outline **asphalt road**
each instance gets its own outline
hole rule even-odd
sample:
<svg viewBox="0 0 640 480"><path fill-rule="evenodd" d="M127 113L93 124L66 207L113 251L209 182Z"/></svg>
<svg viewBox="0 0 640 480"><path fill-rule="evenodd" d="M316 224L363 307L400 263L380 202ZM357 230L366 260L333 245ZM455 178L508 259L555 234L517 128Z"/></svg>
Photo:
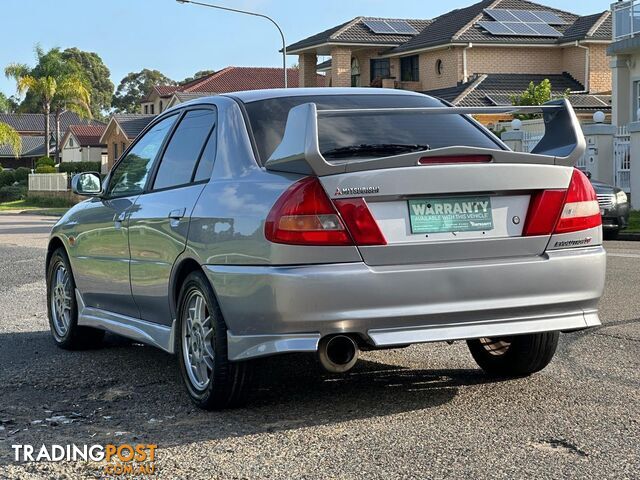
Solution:
<svg viewBox="0 0 640 480"><path fill-rule="evenodd" d="M0 478L79 478L99 476L96 465L88 463L15 463L11 444L43 444L158 443L156 468L160 478L600 478L639 478L640 468L640 243L608 242L607 291L601 303L602 328L562 336L557 357L546 370L529 378L506 381L491 381L477 369L463 342L414 346L403 350L368 353L351 373L337 377L319 373L312 357L297 355L268 359L259 363L256 393L248 408L207 414L192 407L179 379L175 358L158 350L109 336L105 348L73 353L56 349L49 336L46 316L43 256L51 219L0 215Z"/></svg>

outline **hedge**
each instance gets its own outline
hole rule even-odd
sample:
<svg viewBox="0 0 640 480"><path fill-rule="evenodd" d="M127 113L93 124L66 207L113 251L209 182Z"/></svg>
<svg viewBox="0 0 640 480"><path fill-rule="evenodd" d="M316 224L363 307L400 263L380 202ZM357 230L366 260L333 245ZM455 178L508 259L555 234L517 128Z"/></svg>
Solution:
<svg viewBox="0 0 640 480"><path fill-rule="evenodd" d="M101 172L101 162L67 162L65 163L60 163L58 168L59 172L64 173L71 173L94 172Z"/></svg>
<svg viewBox="0 0 640 480"><path fill-rule="evenodd" d="M20 183L21 184L26 185L28 182L28 176L31 172L32 171L28 168L24 167L19 167L13 172L15 181Z"/></svg>
<svg viewBox="0 0 640 480"><path fill-rule="evenodd" d="M17 186L6 186L0 187L0 202L10 202L20 200L26 197L27 189L23 186L15 185Z"/></svg>
<svg viewBox="0 0 640 480"><path fill-rule="evenodd" d="M57 171L55 167L47 165L40 165L35 169L35 173L41 174L50 173L57 173Z"/></svg>
<svg viewBox="0 0 640 480"><path fill-rule="evenodd" d="M36 166L38 167L45 166L49 166L54 167L55 165L55 161L51 158L47 156L44 156L39 158L36 162Z"/></svg>
<svg viewBox="0 0 640 480"><path fill-rule="evenodd" d="M8 186L12 185L15 181L15 176L14 172L10 171L0 171L0 187Z"/></svg>

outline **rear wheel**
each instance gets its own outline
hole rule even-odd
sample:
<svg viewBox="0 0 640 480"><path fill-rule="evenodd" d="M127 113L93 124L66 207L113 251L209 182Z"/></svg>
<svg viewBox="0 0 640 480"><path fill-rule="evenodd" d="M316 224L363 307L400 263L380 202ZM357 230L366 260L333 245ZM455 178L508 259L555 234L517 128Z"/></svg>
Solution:
<svg viewBox="0 0 640 480"><path fill-rule="evenodd" d="M613 229L611 230L604 230L603 232L603 236L605 240L615 240L619 237L620 229Z"/></svg>
<svg viewBox="0 0 640 480"><path fill-rule="evenodd" d="M75 284L69 261L64 249L58 248L51 256L48 267L47 276L47 302L49 323L53 339L59 347L67 349L85 349L99 346L104 336L104 331L92 328L77 325L78 312L75 294Z"/></svg>
<svg viewBox="0 0 640 480"><path fill-rule="evenodd" d="M477 364L486 372L492 375L510 377L526 376L541 370L549 364L555 353L559 337L559 332L545 332L533 334L495 338L484 338L469 340L467 342L470 351Z"/></svg>
<svg viewBox="0 0 640 480"><path fill-rule="evenodd" d="M202 272L196 271L187 276L181 289L178 305L177 346L178 360L182 376L191 399L200 408L211 410L240 406L245 402L248 391L250 366L247 362L230 362L227 353L227 329L220 310L208 281Z"/></svg>

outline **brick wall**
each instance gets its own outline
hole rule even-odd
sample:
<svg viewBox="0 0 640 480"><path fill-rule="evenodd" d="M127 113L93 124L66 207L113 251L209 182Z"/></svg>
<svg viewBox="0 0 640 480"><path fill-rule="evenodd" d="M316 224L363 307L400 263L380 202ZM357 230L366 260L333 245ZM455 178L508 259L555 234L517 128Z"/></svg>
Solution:
<svg viewBox="0 0 640 480"><path fill-rule="evenodd" d="M128 147L131 142L118 128L112 128L110 132L107 132L107 136L105 136L105 140L107 145L108 161L108 169L110 170L113 166L115 162L123 153L122 144L125 143L125 148ZM117 144L117 159L114 151L114 143Z"/></svg>
<svg viewBox="0 0 640 480"><path fill-rule="evenodd" d="M474 47L467 50L467 66L469 75L487 73L500 73L559 74L563 72L563 52L561 48L511 47Z"/></svg>
<svg viewBox="0 0 640 480"><path fill-rule="evenodd" d="M316 73L317 55L307 53L299 55L299 87L316 87L317 77Z"/></svg>
<svg viewBox="0 0 640 480"><path fill-rule="evenodd" d="M419 55L419 73L421 85L423 90L429 90L449 87L454 86L463 79L463 69L462 48L451 48L430 52L426 52ZM442 73L438 74L436 67L438 60L442 60Z"/></svg>
<svg viewBox="0 0 640 480"><path fill-rule="evenodd" d="M333 47L331 51L332 62L331 77L331 87L351 87L351 51L349 48L339 47Z"/></svg>
<svg viewBox="0 0 640 480"><path fill-rule="evenodd" d="M612 72L609 65L610 59L606 54L606 49L607 45L595 44L589 44L590 51L589 86L590 93L599 93L610 92L612 89Z"/></svg>
<svg viewBox="0 0 640 480"><path fill-rule="evenodd" d="M567 47L563 48L563 63L564 71L570 74L575 79L586 86L586 51L582 48L577 47Z"/></svg>

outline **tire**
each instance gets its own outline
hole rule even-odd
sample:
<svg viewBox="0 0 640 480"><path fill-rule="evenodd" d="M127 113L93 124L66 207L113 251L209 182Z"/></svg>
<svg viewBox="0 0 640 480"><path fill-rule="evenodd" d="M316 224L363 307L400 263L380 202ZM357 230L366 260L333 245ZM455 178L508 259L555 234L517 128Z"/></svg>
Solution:
<svg viewBox="0 0 640 480"><path fill-rule="evenodd" d="M619 229L616 229L612 230L607 230L603 231L603 238L606 240L614 240L618 239L618 238L620 231Z"/></svg>
<svg viewBox="0 0 640 480"><path fill-rule="evenodd" d="M527 376L543 369L549 364L555 354L559 337L559 332L545 332L541 333L499 338L484 338L468 340L467 344L472 355L477 364L488 374L501 377L516 377Z"/></svg>
<svg viewBox="0 0 640 480"><path fill-rule="evenodd" d="M227 351L227 329L220 309L208 280L202 272L196 270L187 276L181 288L177 309L176 350L181 374L190 397L197 407L207 410L217 410L245 405L249 389L251 368L249 362L229 362Z"/></svg>
<svg viewBox="0 0 640 480"><path fill-rule="evenodd" d="M49 324L53 339L57 346L69 350L76 350L100 347L105 331L77 325L78 313L75 292L75 283L68 256L63 248L59 248L52 253L47 269L47 307Z"/></svg>

